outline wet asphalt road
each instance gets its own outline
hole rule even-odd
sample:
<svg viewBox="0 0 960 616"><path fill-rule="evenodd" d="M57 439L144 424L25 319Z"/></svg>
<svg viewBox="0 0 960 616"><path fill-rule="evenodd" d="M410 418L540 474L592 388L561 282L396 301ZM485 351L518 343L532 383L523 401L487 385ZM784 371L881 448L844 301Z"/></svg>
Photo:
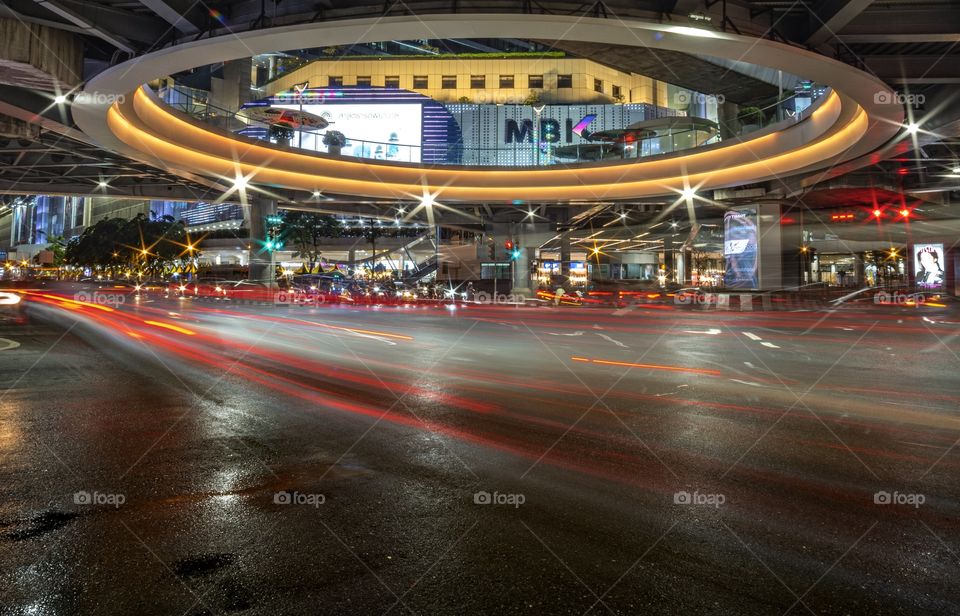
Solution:
<svg viewBox="0 0 960 616"><path fill-rule="evenodd" d="M31 295L20 322L0 315L0 370L0 614L960 614L960 480L960 340L960 310L854 305L834 312L716 313L660 305L624 310L600 309L261 307L147 298L102 310Z"/></svg>

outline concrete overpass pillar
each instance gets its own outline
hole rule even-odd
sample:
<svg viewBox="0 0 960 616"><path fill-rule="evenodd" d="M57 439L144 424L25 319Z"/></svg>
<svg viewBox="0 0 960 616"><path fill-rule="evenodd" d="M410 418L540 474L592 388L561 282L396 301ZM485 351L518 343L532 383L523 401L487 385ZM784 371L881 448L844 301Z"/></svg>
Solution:
<svg viewBox="0 0 960 616"><path fill-rule="evenodd" d="M516 295L523 295L527 297L533 297L534 295L531 285L530 264L532 259L534 248L523 246L521 242L521 248L517 249L518 256L514 259L513 264L512 293Z"/></svg>
<svg viewBox="0 0 960 616"><path fill-rule="evenodd" d="M740 124L737 118L739 111L739 106L734 103L726 101L718 105L718 119L720 136L721 140L729 139L737 136L739 132Z"/></svg>
<svg viewBox="0 0 960 616"><path fill-rule="evenodd" d="M570 207L562 209L558 214L558 230L561 234L560 241L560 272L564 279L568 280L570 275L571 249L570 233L566 228L566 223L569 219L570 215Z"/></svg>
<svg viewBox="0 0 960 616"><path fill-rule="evenodd" d="M272 283L275 277L272 265L272 253L266 250L264 245L266 234L266 227L265 218L277 213L276 200L253 196L250 200L249 211L249 223L248 227L250 231L249 250L249 279Z"/></svg>

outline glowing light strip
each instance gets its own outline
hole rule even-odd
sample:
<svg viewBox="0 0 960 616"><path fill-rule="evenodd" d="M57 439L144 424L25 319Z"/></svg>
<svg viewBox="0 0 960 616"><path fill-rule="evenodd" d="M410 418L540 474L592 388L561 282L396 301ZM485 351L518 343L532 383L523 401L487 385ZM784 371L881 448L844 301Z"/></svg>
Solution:
<svg viewBox="0 0 960 616"><path fill-rule="evenodd" d="M572 356L571 360L579 362L595 364L659 370L678 372L684 372L714 376L718 376L722 373L718 370L689 368L674 366L647 364L643 364L608 360L594 359Z"/></svg>
<svg viewBox="0 0 960 616"><path fill-rule="evenodd" d="M328 177L332 190L349 194L398 198L422 190L424 179L430 180L430 187L450 199L487 198L497 200L513 200L517 181L525 182L524 190L533 198L594 199L601 195L609 198L662 194L684 183L728 183L788 172L831 157L867 131L868 117L860 107L846 126L819 142L767 159L690 175L634 181L588 184L589 176L622 171L622 166L554 170L550 169L516 171L456 169L429 169L317 157L258 146L213 133L166 112L138 90L135 100L136 112L147 114L150 121L173 125L164 134L175 134L178 127L199 143L224 145L235 153L229 159L190 149L189 145L172 143L137 126L115 106L108 115L108 122L116 135L130 146L156 154L173 166L179 165L232 177L237 171L257 177L260 181L306 189L315 187L318 175ZM777 136L773 134L745 143L682 157L688 169L699 157L729 158L734 151ZM675 173L680 164L676 158L633 165L648 169L666 165ZM239 163L234 160L257 158L258 153L266 162L259 164ZM280 159L296 163L297 170L281 169ZM507 185L488 187L494 178L513 180ZM563 185L556 174L569 176L576 185ZM839 113L839 97L828 99L835 113ZM476 177L478 185L463 185ZM545 180L548 185L536 185L535 179ZM812 116L827 112L822 106ZM315 171L305 172L308 165Z"/></svg>
<svg viewBox="0 0 960 616"><path fill-rule="evenodd" d="M145 320L144 323L149 325L166 329L180 333L192 336L197 334L194 331L169 324L161 322L155 321Z"/></svg>

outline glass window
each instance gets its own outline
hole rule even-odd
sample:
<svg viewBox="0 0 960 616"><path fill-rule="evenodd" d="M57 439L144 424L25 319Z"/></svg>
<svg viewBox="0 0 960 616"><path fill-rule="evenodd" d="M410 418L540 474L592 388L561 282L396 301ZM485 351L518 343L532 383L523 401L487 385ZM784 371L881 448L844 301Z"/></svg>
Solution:
<svg viewBox="0 0 960 616"><path fill-rule="evenodd" d="M384 82L384 86L387 88L400 88L400 80L399 76L386 76Z"/></svg>
<svg viewBox="0 0 960 616"><path fill-rule="evenodd" d="M596 92L603 93L603 81L595 78L594 81L594 89Z"/></svg>
<svg viewBox="0 0 960 616"><path fill-rule="evenodd" d="M343 84L343 76L328 76L328 87L341 87Z"/></svg>
<svg viewBox="0 0 960 616"><path fill-rule="evenodd" d="M356 84L358 86L363 86L367 87L371 86L372 80L370 76L358 76Z"/></svg>
<svg viewBox="0 0 960 616"><path fill-rule="evenodd" d="M531 88L542 89L544 81L543 79L543 75L529 75L528 80L528 87Z"/></svg>
<svg viewBox="0 0 960 616"><path fill-rule="evenodd" d="M572 75L557 75L557 88L573 88L572 79Z"/></svg>
<svg viewBox="0 0 960 616"><path fill-rule="evenodd" d="M470 87L473 89L483 89L486 87L485 82L485 75L471 75L471 83Z"/></svg>
<svg viewBox="0 0 960 616"><path fill-rule="evenodd" d="M499 87L502 89L510 89L514 88L514 75L500 75L499 80Z"/></svg>
<svg viewBox="0 0 960 616"><path fill-rule="evenodd" d="M428 89L428 76L413 76L413 89Z"/></svg>
<svg viewBox="0 0 960 616"><path fill-rule="evenodd" d="M442 81L441 85L442 89L457 89L457 75L446 75L442 77Z"/></svg>
<svg viewBox="0 0 960 616"><path fill-rule="evenodd" d="M613 86L612 87L612 95L614 99L619 99L622 97L622 93L621 88L620 86L615 85Z"/></svg>

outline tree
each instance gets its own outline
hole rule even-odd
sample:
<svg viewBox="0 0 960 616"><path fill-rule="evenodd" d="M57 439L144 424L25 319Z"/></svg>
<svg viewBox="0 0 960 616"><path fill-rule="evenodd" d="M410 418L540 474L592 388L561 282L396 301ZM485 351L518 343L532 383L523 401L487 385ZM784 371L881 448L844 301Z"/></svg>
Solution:
<svg viewBox="0 0 960 616"><path fill-rule="evenodd" d="M762 125L764 118L762 110L758 107L754 106L745 106L740 109L737 115L737 119L744 125Z"/></svg>
<svg viewBox="0 0 960 616"><path fill-rule="evenodd" d="M313 272L320 260L322 240L326 238L339 237L341 233L339 221L330 215L299 211L286 211L283 215L280 231L281 236L295 248L293 256L305 260L303 265L307 272Z"/></svg>
<svg viewBox="0 0 960 616"><path fill-rule="evenodd" d="M104 219L86 228L81 235L70 240L64 248L64 262L81 267L90 267L114 276L127 269L133 269L151 276L161 274L164 268L178 261L196 256L198 252L189 250L184 224L169 216L151 217L141 213L129 220L120 218Z"/></svg>
<svg viewBox="0 0 960 616"><path fill-rule="evenodd" d="M531 106L535 106L542 103L542 99L541 92L537 90L531 90L523 102L524 105Z"/></svg>
<svg viewBox="0 0 960 616"><path fill-rule="evenodd" d="M340 132L333 130L328 130L324 135L322 141L328 148L328 153L334 155L340 155L343 146L345 146L347 142L347 137Z"/></svg>
<svg viewBox="0 0 960 616"><path fill-rule="evenodd" d="M269 127L268 132L269 136L276 143L280 145L289 145L294 135L293 129L285 126L274 124Z"/></svg>

